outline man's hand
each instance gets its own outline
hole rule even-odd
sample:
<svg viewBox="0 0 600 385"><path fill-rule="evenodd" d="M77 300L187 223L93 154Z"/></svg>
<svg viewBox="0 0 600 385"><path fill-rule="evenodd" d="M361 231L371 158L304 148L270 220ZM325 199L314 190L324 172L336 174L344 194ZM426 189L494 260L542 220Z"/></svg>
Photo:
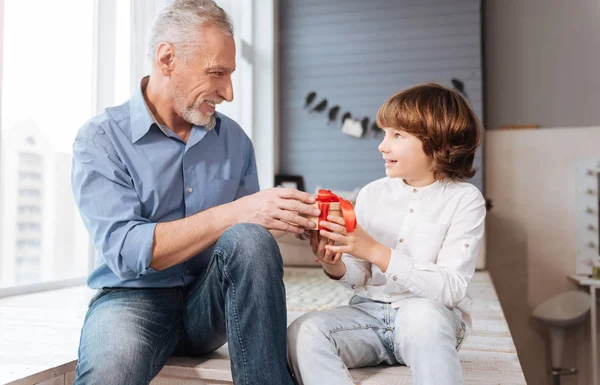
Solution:
<svg viewBox="0 0 600 385"><path fill-rule="evenodd" d="M316 201L316 196L290 188L272 188L255 193L232 202L235 217L237 223L253 223L261 225L270 230L276 230L298 234L304 233L306 229L312 228L316 224L302 216L317 216L320 214L319 210L310 205Z"/></svg>

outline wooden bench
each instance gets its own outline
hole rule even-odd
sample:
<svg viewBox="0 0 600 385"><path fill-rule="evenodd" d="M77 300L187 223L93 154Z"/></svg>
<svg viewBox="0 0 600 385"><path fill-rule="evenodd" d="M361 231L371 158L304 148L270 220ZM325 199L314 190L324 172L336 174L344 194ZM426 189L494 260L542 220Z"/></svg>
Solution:
<svg viewBox="0 0 600 385"><path fill-rule="evenodd" d="M526 384L513 341L488 272L476 272L469 291L473 299L473 331L461 347L460 356L466 384L489 385L495 384L510 385L519 385ZM176 357L171 359L151 385L203 385L232 384L228 352L225 346L214 353L202 359L195 359ZM410 369L404 366L378 366L351 370L351 374L357 383L363 385L404 385L413 384ZM290 312L288 318L289 323L302 314L301 312Z"/></svg>
<svg viewBox="0 0 600 385"><path fill-rule="evenodd" d="M84 287L79 287L17 297L0 299L0 384L23 385L71 385L73 382L80 328L85 314L87 303L92 292ZM473 318L473 332L463 344L460 353L466 384L489 385L493 384L512 385L526 384L511 335L488 272L477 272L469 289L474 301ZM196 359L173 357L153 381L151 385L211 385L232 384L227 348L223 347L207 357ZM410 369L402 366L381 366L350 371L360 385L403 385L412 384ZM299 316L302 312L289 312L289 322Z"/></svg>

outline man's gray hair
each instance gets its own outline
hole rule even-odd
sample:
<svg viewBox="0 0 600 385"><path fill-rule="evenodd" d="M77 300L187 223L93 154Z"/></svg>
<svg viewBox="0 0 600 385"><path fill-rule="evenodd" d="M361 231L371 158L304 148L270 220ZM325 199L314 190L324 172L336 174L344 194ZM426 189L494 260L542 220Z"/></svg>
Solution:
<svg viewBox="0 0 600 385"><path fill-rule="evenodd" d="M226 34L233 36L233 26L226 12L212 0L174 0L172 4L165 8L156 19L152 28L148 49L148 57L153 63L159 43L167 42L173 44L176 48L176 52L186 58L192 53L194 47L197 47L196 40L199 27L204 24L208 24L213 25L219 28Z"/></svg>

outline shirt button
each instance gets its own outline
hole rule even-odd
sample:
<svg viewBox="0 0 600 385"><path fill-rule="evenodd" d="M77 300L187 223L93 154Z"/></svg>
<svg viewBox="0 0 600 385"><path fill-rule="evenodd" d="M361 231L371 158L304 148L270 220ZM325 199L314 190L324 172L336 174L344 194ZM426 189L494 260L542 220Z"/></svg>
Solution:
<svg viewBox="0 0 600 385"><path fill-rule="evenodd" d="M404 241L403 237L402 239L401 237L399 240L400 243L403 243Z"/></svg>
<svg viewBox="0 0 600 385"><path fill-rule="evenodd" d="M191 274L191 270L190 269L186 269L184 272L185 275L190 275Z"/></svg>
<svg viewBox="0 0 600 385"><path fill-rule="evenodd" d="M193 192L193 188L191 187L189 187L188 190L189 193L192 193Z"/></svg>
<svg viewBox="0 0 600 385"><path fill-rule="evenodd" d="M417 192L417 189L415 188L413 188L412 192L415 193Z"/></svg>
<svg viewBox="0 0 600 385"><path fill-rule="evenodd" d="M409 211L410 213L414 213L414 209L412 208L410 208Z"/></svg>
<svg viewBox="0 0 600 385"><path fill-rule="evenodd" d="M464 246L465 248L469 248L471 246L469 244L465 244Z"/></svg>
<svg viewBox="0 0 600 385"><path fill-rule="evenodd" d="M393 275L395 276L392 276L392 280L395 281L399 280L398 279L397 275Z"/></svg>

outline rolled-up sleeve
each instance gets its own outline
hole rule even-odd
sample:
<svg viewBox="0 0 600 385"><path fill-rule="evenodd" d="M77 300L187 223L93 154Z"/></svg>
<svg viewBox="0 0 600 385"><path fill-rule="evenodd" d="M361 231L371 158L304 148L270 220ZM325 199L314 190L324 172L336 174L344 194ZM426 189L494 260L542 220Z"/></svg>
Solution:
<svg viewBox="0 0 600 385"><path fill-rule="evenodd" d="M246 136L246 142L245 147L246 147L244 163L241 179L235 198L236 200L245 196L253 194L259 191L259 185L255 154L251 141Z"/></svg>
<svg viewBox="0 0 600 385"><path fill-rule="evenodd" d="M110 140L101 127L88 127L84 130L81 130L73 145L73 163L71 179L74 197L84 223L97 249L111 270L121 279L135 279L145 274L154 272L150 265L156 223L152 223L142 216L142 207L132 179Z"/></svg>

